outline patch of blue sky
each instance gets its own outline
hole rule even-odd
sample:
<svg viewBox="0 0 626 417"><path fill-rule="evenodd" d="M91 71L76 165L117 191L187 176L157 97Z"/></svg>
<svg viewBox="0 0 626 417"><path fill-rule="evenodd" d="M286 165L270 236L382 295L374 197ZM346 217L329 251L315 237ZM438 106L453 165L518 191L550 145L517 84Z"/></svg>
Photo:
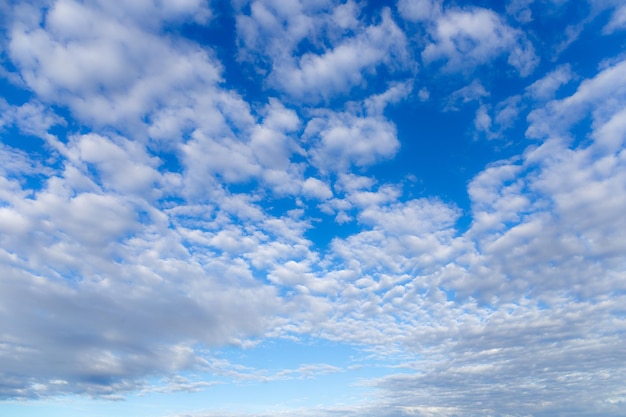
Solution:
<svg viewBox="0 0 626 417"><path fill-rule="evenodd" d="M245 398L252 404L275 407L281 404L298 407L311 406L327 403L338 403L348 401L356 402L364 398L371 389L365 382L372 379L382 377L401 362L398 359L394 360L381 358L375 359L361 346L348 345L344 343L313 339L308 342L283 339L268 339L258 345L244 349L238 348L220 349L211 353L215 358L228 360L236 371L240 365L242 375L238 381L227 383L239 387L236 394L228 394L229 387L222 384L207 388L205 395L232 401L232 405L239 403L238 399Z"/></svg>
<svg viewBox="0 0 626 417"><path fill-rule="evenodd" d="M51 173L60 168L61 164L58 158L50 155L50 148L42 138L38 136L22 133L16 126L7 126L0 130L0 136L2 139L2 144L6 146L6 150L13 152L15 156L37 161L32 164L28 172L19 172L13 173L13 177L23 183L24 188L34 191L40 190Z"/></svg>
<svg viewBox="0 0 626 417"><path fill-rule="evenodd" d="M27 89L21 87L21 85L17 85L13 82L7 77L0 77L0 91L2 91L2 95L1 98L7 101L9 104L17 106L24 104L28 102L36 96L33 93ZM15 71L15 68L12 68L11 72Z"/></svg>
<svg viewBox="0 0 626 417"><path fill-rule="evenodd" d="M255 368L259 367L276 369L293 368L306 364L321 363L337 366L351 362L355 355L359 353L356 347L342 343L316 339L308 337L296 341L285 339L268 339L248 349L242 349L234 347L226 349L220 349L215 353L222 356L237 363ZM276 351L282 354L276 355Z"/></svg>

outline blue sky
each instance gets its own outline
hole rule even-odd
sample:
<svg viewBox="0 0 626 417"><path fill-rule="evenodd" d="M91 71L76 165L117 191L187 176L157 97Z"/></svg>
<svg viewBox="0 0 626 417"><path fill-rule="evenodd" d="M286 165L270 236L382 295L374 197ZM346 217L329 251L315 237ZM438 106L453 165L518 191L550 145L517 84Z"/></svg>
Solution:
<svg viewBox="0 0 626 417"><path fill-rule="evenodd" d="M273 0L146 0L130 2L99 0L37 0L0 3L0 415L15 417L135 417L516 416L625 416L626 404L626 8L622 0L395 1Z"/></svg>

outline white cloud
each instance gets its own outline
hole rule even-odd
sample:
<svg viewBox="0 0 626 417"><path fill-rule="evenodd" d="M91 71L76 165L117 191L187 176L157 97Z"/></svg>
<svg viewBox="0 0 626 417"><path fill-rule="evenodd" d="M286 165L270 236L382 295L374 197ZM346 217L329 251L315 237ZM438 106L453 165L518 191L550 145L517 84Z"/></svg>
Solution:
<svg viewBox="0 0 626 417"><path fill-rule="evenodd" d="M487 104L483 104L477 109L474 121L474 126L477 132L484 133L487 139L502 139L506 138L504 133L513 126L526 106L524 102L524 97L519 95L514 95L500 102L493 108Z"/></svg>
<svg viewBox="0 0 626 417"><path fill-rule="evenodd" d="M420 101L428 101L430 97L430 93L428 89L425 86L418 91L418 97Z"/></svg>
<svg viewBox="0 0 626 417"><path fill-rule="evenodd" d="M359 102L350 102L346 104L347 111L342 112L325 109L312 110L309 119L302 136L308 148L308 155L312 164L324 173L331 172L343 173L353 166L362 167L370 166L380 161L393 157L399 149L400 144L397 138L395 125L385 118L384 113L386 107L403 99L409 94L412 88L411 83L403 83L390 86L385 92L373 95Z"/></svg>
<svg viewBox="0 0 626 417"><path fill-rule="evenodd" d="M107 6L94 3L80 4L69 1L60 1L46 14L46 27L29 28L25 22L16 22L13 28L10 51L26 82L44 99L66 105L83 121L100 126L112 126L135 139L152 140L151 148L171 154L184 164L189 173L184 183L188 193L198 193L205 176L220 176L229 182L244 182L257 177L279 193L297 193L300 169L290 163L291 154L303 152L289 136L298 126L298 116L273 99L264 111L263 123L256 125L249 106L237 94L219 89L219 66L206 51L194 45L170 38L161 38L150 32L152 25L138 26L127 24L135 12L123 15ZM140 174L146 181L155 180L153 163ZM200 2L180 3L184 13L193 12ZM143 10L158 22L165 18L155 15L156 9ZM135 177L132 184L127 180L126 186L143 187L142 181ZM113 168L109 175L125 176L123 169L116 173ZM101 162L113 167L117 162L109 160ZM68 18L78 13L82 19ZM127 165L127 170L140 168ZM242 132L236 139L234 131ZM183 145L186 136L192 138Z"/></svg>
<svg viewBox="0 0 626 417"><path fill-rule="evenodd" d="M199 186L209 178L217 174L227 182L242 182L261 173L261 168L256 161L250 148L234 138L223 138L215 140L198 132L193 135L192 140L183 145L185 166L190 170L187 178Z"/></svg>
<svg viewBox="0 0 626 417"><path fill-rule="evenodd" d="M48 10L43 28L27 14L15 14L9 52L24 80L42 101L14 107L2 102L4 125L17 125L24 132L45 137L58 153L56 159L38 160L36 153L26 153L3 146L0 152L2 178L0 182L2 244L0 272L2 289L2 370L13 375L0 394L4 397L34 397L76 392L113 398L121 393L143 388L148 375L166 375L199 367L198 346L220 345L263 333L283 305L273 286L254 281L253 264L270 270L275 261L303 257L308 243L302 236L308 225L302 220L270 217L255 203L256 198L230 194L215 177L239 182L258 177L276 189L287 183L299 193L303 173L288 160L293 152L301 152L291 136L300 124L297 115L273 99L262 109L259 124L242 98L218 87L218 66L204 50L181 41L156 36L151 32L160 20L150 3L129 5L137 10L115 10L106 4L60 1ZM48 134L51 125L62 122L47 107L50 103L67 106L90 133L70 135L66 143ZM30 191L22 178L34 174L46 176L40 190ZM165 161L153 154L155 150L177 159L181 167L164 167ZM169 3L186 13L195 13L197 3ZM125 133L127 137L103 131L107 125ZM273 184L272 174L286 172L290 174ZM169 210L173 198L181 210ZM146 20L140 23L132 19L143 14ZM59 166L54 171L41 163Z"/></svg>
<svg viewBox="0 0 626 417"><path fill-rule="evenodd" d="M166 212L139 198L104 192L93 182L92 191L80 193L70 187L77 171L69 162L62 176L49 178L47 187L29 198L13 191L0 212L1 244L2 308L2 370L16 376L2 388L2 397L37 397L71 392L102 396L115 395L144 387L144 378L154 373L167 374L198 367L199 359L196 343L210 345L227 343L233 338L261 334L269 324L271 316L282 308L274 289L253 280L250 265L240 257L248 252L247 259L262 258L271 265L275 262L268 254L267 247L277 246L276 259L299 255L306 246L298 248L304 228L295 220L266 218L262 212L254 213L254 203L223 197L217 214L205 207L195 212L191 209ZM122 153L140 162L144 156L123 139L115 145L110 139L93 135L80 136L74 146L81 152L70 153L76 163L94 158L96 165L118 159ZM101 170L102 177L119 186L117 191L129 192L106 165ZM260 219L263 232L254 227L235 225L229 216L236 216L254 226ZM193 231L181 225L191 219L195 222ZM64 380L64 384L52 383L51 379ZM83 176L98 175L77 170ZM196 249L210 247L209 252Z"/></svg>
<svg viewBox="0 0 626 417"><path fill-rule="evenodd" d="M419 236L425 234L442 230L451 227L454 223L458 214L454 209L440 203L423 200L415 200L393 206L382 207L373 205L366 208L359 214L359 220L365 224L373 226L393 235L408 234Z"/></svg>
<svg viewBox="0 0 626 417"><path fill-rule="evenodd" d="M474 123L476 130L485 132L489 132L491 128L492 122L491 118L487 111L487 106L484 105L479 107L479 108L476 112Z"/></svg>
<svg viewBox="0 0 626 417"><path fill-rule="evenodd" d="M181 182L188 196L211 194L215 189L207 193L203 184L219 178L229 183L244 183L258 180L278 194L296 194L301 190L302 168L290 161L294 154L305 154L293 138L300 124L297 114L274 99L258 111L263 119L257 124L256 117L249 105L236 93L219 88L221 66L207 49L175 37L160 37L157 32L167 19L179 19L174 14L160 15L161 11L151 3L133 6L126 13L100 2L78 3L68 0L61 0L53 5L45 16L45 26L39 27L39 23L16 19L11 32L10 52L27 84L44 100L67 106L82 121L99 127L109 127L142 144L125 143L117 154L128 151L133 147L137 157L143 152L144 168L129 161L125 169L114 169L119 160L95 154L84 162L95 163L107 171L105 180L115 181L114 187L122 191L145 189L146 183L157 181L174 186ZM153 151L164 153L183 165L187 174L184 179L172 174L158 180L155 170L159 161L148 156ZM171 2L162 7L180 7L180 16L198 13L206 7L202 2ZM148 21L139 23L133 19L145 12ZM138 149L147 144L150 151ZM136 175L126 176L133 169ZM71 18L78 14L80 19Z"/></svg>
<svg viewBox="0 0 626 417"><path fill-rule="evenodd" d="M527 91L534 100L541 100L552 99L559 88L571 81L575 77L571 70L570 65L566 64L552 71L542 78L538 80L528 87Z"/></svg>
<svg viewBox="0 0 626 417"><path fill-rule="evenodd" d="M92 164L97 167L99 178L105 188L109 188L124 194L130 194L154 190L153 186L162 180L161 175L157 170L160 161L149 156L141 145L123 138L119 138L115 141L95 134L88 134L77 138L75 148L68 152L73 153L78 153L69 157L75 159L77 164Z"/></svg>
<svg viewBox="0 0 626 417"><path fill-rule="evenodd" d="M427 64L443 59L447 60L443 68L448 71L461 71L471 69L479 65L488 63L502 54L508 54L508 63L517 69L521 76L528 76L538 63L532 44L527 40L522 32L507 25L499 15L489 9L474 8L472 9L450 9L437 18L431 31L432 42L427 45L421 54L423 59Z"/></svg>
<svg viewBox="0 0 626 417"><path fill-rule="evenodd" d="M379 24L366 26L359 19L360 7L354 2L312 2L300 1L287 3L261 0L251 2L249 14L240 13L237 19L238 34L241 44L240 54L246 59L266 61L269 71L268 83L288 94L294 99L312 102L328 99L362 85L370 74L374 73L381 64L392 70L405 67L409 61L404 33L394 22L388 9L382 11ZM297 49L309 42L310 46L300 53Z"/></svg>
<svg viewBox="0 0 626 417"><path fill-rule="evenodd" d="M626 28L626 6L622 5L615 10L612 15L610 20L604 28L604 33L609 34L619 30L622 30Z"/></svg>
<svg viewBox="0 0 626 417"><path fill-rule="evenodd" d="M620 61L599 72L594 78L584 80L573 95L561 100L552 100L545 106L531 112L528 117L530 124L526 133L528 137L536 138L561 135L575 123L587 115L591 110L594 126L600 126L608 122L614 114L623 108L623 100L626 95L626 83L623 76L626 66L626 61ZM619 139L610 141L613 148L621 143Z"/></svg>
<svg viewBox="0 0 626 417"><path fill-rule="evenodd" d="M457 342L439 349L452 349L448 360L406 365L409 371L375 381L392 404L400 404L417 415L431 415L429 411L434 411L434 415L471 415L478 410L487 415L520 415L520 411L534 415L552 415L576 408L577 412L592 414L600 410L608 415L619 415L619 404L611 404L609 399L620 396L618 380L623 377L623 369L612 369L611 365L625 354L615 336L604 336L600 333L610 327L606 308L587 303L571 303L550 312L531 306L510 306L510 312L494 312L485 316L483 322L467 323L467 333L458 334ZM581 397L571 398L568 394L570 389L580 390ZM494 343L475 347L478 340L489 340ZM450 392L449 386L461 386L458 391ZM577 356L575 364L564 358ZM569 333L555 333L567 326ZM547 386L551 386L550 395L546 395ZM518 326L528 331L512 330ZM594 334L592 338L586 340L586 334Z"/></svg>
<svg viewBox="0 0 626 417"><path fill-rule="evenodd" d="M398 9L403 18L414 22L430 20L438 16L441 12L441 0L398 0Z"/></svg>
<svg viewBox="0 0 626 417"><path fill-rule="evenodd" d="M18 12L10 30L9 53L27 85L43 99L69 106L74 113L82 119L99 124L136 125L137 119L158 108L166 99L171 100L174 91L182 89L199 89L199 85L211 85L219 80L219 69L208 57L205 51L184 43L175 45L123 20L127 17L120 9L92 2L83 4L68 0L59 0L45 13L45 27L40 27L38 22L20 18ZM136 11L141 16L153 18L159 9L155 7Z"/></svg>
<svg viewBox="0 0 626 417"><path fill-rule="evenodd" d="M393 124L381 117L361 117L348 113L338 113L326 111L319 111L317 116L309 121L304 133L306 140L313 142L310 153L313 165L324 171L345 171L353 165L364 167L371 165L381 160L390 158L396 154L400 145L396 135L396 129Z"/></svg>
<svg viewBox="0 0 626 417"><path fill-rule="evenodd" d="M272 56L291 52L301 40L307 37L313 30L316 25L315 18L327 18L331 16L325 16L332 7L332 2L328 1L317 2L295 1L289 2L268 0L250 1L250 13L246 15L242 9L237 17L237 33L245 48L243 53L252 54L265 47L260 40L265 39L270 41L265 46L269 48L268 53ZM350 9L345 8L338 13L345 15L338 21L350 21ZM281 52L281 45L286 51Z"/></svg>
<svg viewBox="0 0 626 417"><path fill-rule="evenodd" d="M412 92L412 85L408 82L393 85L384 92L367 98L364 102L364 107L368 115L373 116L377 115L382 116L386 107L390 104L394 104L399 102L406 98Z"/></svg>
<svg viewBox="0 0 626 417"><path fill-rule="evenodd" d="M44 165L39 161L34 160L25 152L0 143L0 177L3 181L2 188L3 192L0 196L1 200L9 201L13 201L13 193L15 193L16 198L20 198L27 194L29 190L23 190L20 180L27 176L41 176L54 174L54 170Z"/></svg>
<svg viewBox="0 0 626 417"><path fill-rule="evenodd" d="M353 191L371 188L376 182L376 180L372 178L363 176L356 175L351 173L341 174L338 178L336 186L341 190Z"/></svg>
<svg viewBox="0 0 626 417"><path fill-rule="evenodd" d="M512 16L521 23L528 23L533 20L532 13L530 6L534 3L534 0L507 0L506 10L507 14Z"/></svg>
<svg viewBox="0 0 626 417"><path fill-rule="evenodd" d="M569 150L567 140L559 139L563 124L557 127L557 134L535 149L529 149L522 160L516 163L508 162L490 168L474 179L469 188L474 208L472 232L482 234L484 230L501 230L480 241L491 267L508 277L520 276L524 285L537 291L563 289L587 296L596 296L612 285L609 278L615 271L614 257L624 249L614 234L626 227L616 216L626 205L621 192L625 186L622 145L624 136L623 123L619 122L622 110L617 111L605 122L607 115L603 108L591 108L602 98L602 85L611 78L614 67L603 71L593 79L584 81L573 95L562 100L548 103L546 108L564 110L569 106L566 122L572 123L592 110L595 118L603 122L594 122L591 136L598 141ZM593 287L583 284L590 275L601 276ZM590 258L603 259L601 264L587 264L582 260ZM614 98L616 89L612 83Z"/></svg>
<svg viewBox="0 0 626 417"><path fill-rule="evenodd" d="M298 127L300 123L298 117L294 111L285 108L281 103L276 100L271 100L266 111L267 113L262 124L254 127L251 133L250 142L250 148L255 158L262 166L279 170L285 170L289 167L291 153L298 150L297 146L293 141L288 138L287 134L295 131Z"/></svg>
<svg viewBox="0 0 626 417"><path fill-rule="evenodd" d="M621 390L615 388L626 371L613 367L625 355L620 335L625 323L618 311L626 284L623 279L625 247L621 238L626 229L622 214L626 208L626 155L620 144L610 147L600 143L570 148L568 142L554 137L518 158L492 165L469 184L473 221L470 231L458 237L453 227L456 210L431 201L415 200L399 203L394 199L381 199L362 204L357 219L372 228L333 242L333 272L356 278L345 285L334 322L323 325L328 337L383 345L388 352L399 344L408 351L419 352L419 360L404 365L406 372L372 381L386 399L385 410L394 405L418 415L471 415L478 410L484 414L513 415L521 410L537 415L560 414L571 389L587 393L574 401L573 408L593 414L597 409L608 415L619 415ZM587 81L571 96L559 102L547 103L547 107L576 103L579 117L592 111L602 95L590 86L610 81L614 66ZM605 123L594 123L592 137L599 138L605 133L623 139L622 110L617 109ZM373 184L364 182L359 193L377 193L361 190ZM545 386L558 387L546 396ZM606 121L605 113L596 115ZM449 387L462 385L458 391Z"/></svg>
<svg viewBox="0 0 626 417"><path fill-rule="evenodd" d="M311 177L306 180L303 184L303 193L308 196L322 200L330 199L333 195L333 194L330 188L327 184L320 180L316 178Z"/></svg>
<svg viewBox="0 0 626 417"><path fill-rule="evenodd" d="M352 1L347 1L344 3L339 5L334 9L332 14L332 18L335 24L339 27L343 29L353 29L358 27L359 23L357 18L359 11L357 5Z"/></svg>
<svg viewBox="0 0 626 417"><path fill-rule="evenodd" d="M458 111L460 106L474 101L481 101L484 97L488 97L490 95L483 86L480 81L476 80L458 90L454 91L448 98L448 102L444 108L444 111Z"/></svg>
<svg viewBox="0 0 626 417"><path fill-rule="evenodd" d="M608 149L618 149L624 144L626 133L626 107L623 109L618 111L610 117L610 119L596 128L593 134L596 143Z"/></svg>
<svg viewBox="0 0 626 417"><path fill-rule="evenodd" d="M270 99L268 104L261 111L263 118L257 123L253 123L253 117L250 110L239 97L226 95L224 102L211 103L207 106L215 113L216 124L201 120L204 106L193 107L193 117L202 123L191 135L191 139L179 146L180 157L188 172L185 179L188 192L194 195L203 194L202 188L209 178L228 183L245 183L256 179L279 195L296 194L302 189L299 185L303 180L301 165L291 162L294 155L304 155L305 151L295 139L296 133L300 126L300 120L294 111L286 108L278 100Z"/></svg>
<svg viewBox="0 0 626 417"><path fill-rule="evenodd" d="M39 102L28 102L18 106L9 105L4 99L0 99L0 109L3 113L0 117L0 129L10 126L16 126L23 133L45 138L48 136L48 130L53 126L64 125L67 123L63 119Z"/></svg>
<svg viewBox="0 0 626 417"><path fill-rule="evenodd" d="M407 59L405 48L406 41L403 33L392 20L390 13L387 9L382 15L382 22L376 26L369 26L356 36L348 39L321 54L307 53L298 58L275 63L272 75L275 84L281 89L287 92L294 97L305 100L312 100L331 97L337 93L347 92L352 87L360 85L364 80L364 71L375 71L378 65L384 64L391 69L404 66Z"/></svg>

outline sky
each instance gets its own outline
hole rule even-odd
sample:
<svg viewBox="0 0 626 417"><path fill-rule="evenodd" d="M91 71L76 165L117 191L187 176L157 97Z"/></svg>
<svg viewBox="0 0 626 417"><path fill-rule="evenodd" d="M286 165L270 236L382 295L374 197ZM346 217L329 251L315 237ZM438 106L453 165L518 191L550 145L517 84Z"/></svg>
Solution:
<svg viewBox="0 0 626 417"><path fill-rule="evenodd" d="M0 9L0 415L10 417L321 417L626 416L626 5L623 0L379 0L135 0L3 0Z"/></svg>

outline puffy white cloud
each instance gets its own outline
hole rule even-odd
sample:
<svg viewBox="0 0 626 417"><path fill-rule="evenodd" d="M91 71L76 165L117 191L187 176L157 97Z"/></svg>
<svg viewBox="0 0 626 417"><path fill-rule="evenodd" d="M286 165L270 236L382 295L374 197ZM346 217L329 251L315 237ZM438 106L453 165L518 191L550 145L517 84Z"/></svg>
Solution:
<svg viewBox="0 0 626 417"><path fill-rule="evenodd" d="M295 112L287 109L277 100L271 100L267 110L267 114L264 119L262 124L256 126L251 133L250 142L250 148L256 159L262 166L278 170L285 170L289 167L291 153L299 150L296 144L285 135L294 132L298 127L300 122Z"/></svg>
<svg viewBox="0 0 626 417"><path fill-rule="evenodd" d="M626 112L626 107L623 109L618 111L612 115L610 117L606 122L597 127L593 133L594 138L596 143L608 149L617 150L624 142L624 137L626 134L626 124L625 120Z"/></svg>
<svg viewBox="0 0 626 417"><path fill-rule="evenodd" d="M70 106L74 114L85 120L99 124L134 125L137 119L156 109L177 90L199 88L213 84L219 79L219 68L209 58L206 51L183 42L176 45L124 20L132 14L104 2L79 3L71 0L61 0L54 3L44 15L37 19L31 19L32 12L25 16L15 11L10 33L8 51L26 84L43 99ZM153 19L160 8L151 2L143 2L136 14ZM39 24L39 19L46 21L42 28ZM149 6L146 11L141 6Z"/></svg>
<svg viewBox="0 0 626 417"><path fill-rule="evenodd" d="M610 286L622 287L619 282L612 281L618 254L624 249L614 234L626 226L616 218L626 203L622 198L624 187L623 149L624 127L620 121L623 111L615 101L621 96L619 83L612 82L622 62L602 71L593 78L582 82L575 93L561 100L554 100L532 113L529 119L543 127L551 127L545 134L554 135L538 148L528 150L521 161L510 161L490 168L474 179L469 188L474 207L474 221L471 232L482 234L486 240L479 239L491 267L508 277L515 276L523 277L524 286L538 290L569 290L585 296L599 296ZM570 149L568 140L559 138L568 127L591 112L593 120L591 137L596 141ZM585 286L586 278L592 275L599 278L594 286ZM559 125L552 119L539 119L540 114L561 117ZM602 263L586 263L584 259L603 259ZM483 234L482 230L502 230L494 234ZM531 125L530 132L538 126ZM567 279L562 275L569 271Z"/></svg>
<svg viewBox="0 0 626 417"><path fill-rule="evenodd" d="M152 189L155 184L165 180L157 170L160 161L148 155L142 145L119 137L116 141L94 134L89 134L76 138L75 148L68 150L70 158L75 160L76 164L91 164L96 167L99 179L103 186L127 195L139 192L145 192Z"/></svg>
<svg viewBox="0 0 626 417"><path fill-rule="evenodd" d="M274 287L254 280L254 265L271 271L275 262L302 257L309 243L302 238L307 222L288 218L271 218L255 203L258 198L232 194L223 188L222 180L245 181L254 177L277 189L287 183L297 193L301 191L302 172L289 161L292 153L301 151L291 136L300 126L297 115L273 99L260 112L259 124L246 102L217 86L219 66L198 46L154 35L162 19L150 2L135 5L138 10L115 10L105 3L59 1L50 7L40 27L37 14L14 11L9 53L28 86L41 100L14 107L3 101L3 126L16 126L25 133L44 137L54 158L39 160L36 153L26 153L3 145L0 152L2 178L0 182L2 245L2 340L3 397L32 397L72 393L109 396L144 388L148 375L171 375L203 364L198 346L220 345L264 333L283 306ZM66 106L91 133L69 135L65 142L48 133L52 125L63 123L47 106L52 103ZM199 2L170 2L162 7L180 7L181 15L198 12ZM30 175L46 176L40 188L32 191L23 179ZM181 166L166 166L166 156L176 159ZM126 137L106 131L105 125L124 132ZM133 20L145 13L146 21ZM316 195L328 190L318 187Z"/></svg>
<svg viewBox="0 0 626 417"><path fill-rule="evenodd" d="M600 126L608 122L618 112L623 108L623 102L626 92L626 86L623 75L626 68L626 61L619 61L599 72L595 77L583 81L579 86L575 94L560 100L551 100L545 107L541 107L531 112L528 117L530 125L526 133L528 137L540 138L548 135L557 136L562 134L575 123L587 115L591 109L594 126ZM618 136L603 145L609 146L614 150L622 143Z"/></svg>
<svg viewBox="0 0 626 417"><path fill-rule="evenodd" d="M457 214L455 210L440 203L427 201L414 200L409 202L395 206L390 206L382 207L374 205L365 208L359 215L359 220L365 224L372 225L393 235L397 235L406 233L418 236L425 233L438 231L448 228L454 224Z"/></svg>
<svg viewBox="0 0 626 417"><path fill-rule="evenodd" d="M274 82L280 88L295 97L306 100L328 98L337 93L349 91L351 87L360 85L364 79L364 71L374 71L378 65L385 64L388 68L401 67L408 58L405 51L405 35L392 20L390 13L387 9L382 15L382 20L379 25L367 27L360 33L353 38L346 40L321 54L307 53L296 59L275 64L273 72Z"/></svg>
<svg viewBox="0 0 626 417"><path fill-rule="evenodd" d="M315 166L324 171L338 171L343 172L353 165L363 167L371 165L383 159L387 159L395 155L401 145L396 136L396 129L395 125L381 117L361 117L348 113L339 113L328 111L320 111L314 118L309 121L304 133L305 140L314 141L309 153Z"/></svg>
<svg viewBox="0 0 626 417"><path fill-rule="evenodd" d="M474 8L472 9L449 9L435 20L434 27L431 32L432 41L423 49L422 58L428 64L442 59L447 60L443 68L448 71L470 70L476 66L488 63L502 54L508 54L508 63L517 69L521 76L526 76L532 72L538 63L532 44L528 41L522 32L509 26L499 15L489 9Z"/></svg>
<svg viewBox="0 0 626 417"><path fill-rule="evenodd" d="M258 49L268 48L267 52L272 56L281 55L285 53L290 54L300 41L310 35L316 26L315 18L331 20L333 2L327 1L316 2L300 1L287 2L271 0L267 1L260 0L249 2L249 15L242 9L237 17L237 34L245 49L241 52L247 54L257 53ZM338 15L340 22L349 22L355 10L348 7L341 10ZM267 44L263 45L262 38Z"/></svg>
<svg viewBox="0 0 626 417"><path fill-rule="evenodd" d="M383 114L386 107L403 99L411 92L411 86L408 82L391 86L385 92L371 96L360 102L351 102L346 105L347 111L340 112L327 109L317 109L311 111L310 118L304 130L302 137L308 148L308 155L312 164L323 172L336 172L343 173L353 166L366 167L394 156L400 147L395 126Z"/></svg>
<svg viewBox="0 0 626 417"><path fill-rule="evenodd" d="M127 163L125 169L115 169L120 160L105 152L84 157L84 162L96 164L119 191L145 189L145 183L159 181L172 187L183 186L187 196L210 195L218 189L215 177L232 184L259 181L279 194L296 194L301 190L302 168L290 161L294 154L305 154L293 138L301 122L294 111L286 108L277 100L271 98L265 107L258 110L261 121L257 124L257 116L246 102L236 93L219 88L221 67L208 50L178 37L160 37L158 30L169 19L178 19L176 13L159 14L161 10L151 2L120 11L102 2L79 3L68 0L62 0L53 4L45 14L45 24L40 27L38 21L15 19L11 34L9 51L27 85L35 91L42 99L69 107L74 116L99 128L109 127L142 144L125 141L116 154L132 150L145 163L143 168ZM155 171L160 161L148 155L159 151L183 166L186 176L171 175L158 179ZM171 6L180 11L180 17L193 15L206 8L202 2L190 1L162 5L166 9ZM93 149L93 144L83 141L83 153ZM133 20L142 13L147 15L146 23ZM150 149L139 149L146 144ZM208 191L204 183L211 184Z"/></svg>
<svg viewBox="0 0 626 417"><path fill-rule="evenodd" d="M126 189L125 176L119 177L106 164L117 159L122 172L126 167L122 154L137 161L134 169L143 169L140 163L146 156L123 138L116 143L107 138L92 134L79 137L70 144L69 159L61 176L48 178L47 187L29 198L19 195L20 185L15 182L0 212L2 297L2 368L8 379L0 394L4 397L33 397L72 393L106 396L145 388L145 378L156 373L163 375L175 374L185 369L197 369L202 363L198 345L212 346L263 333L276 313L283 309L275 289L253 279L252 265L270 269L276 262L307 254L306 241L301 237L306 227L298 219L270 219L252 202L222 195L219 207L179 207L175 210L163 210L138 188ZM79 192L74 188L77 175L114 185L111 189L92 180L89 191ZM14 172L29 172L29 164L21 163L10 169ZM94 163L98 171L81 171L80 163ZM132 186L149 190L153 185L140 182ZM238 218L245 225L236 224L232 218ZM55 366L45 366L51 360Z"/></svg>
<svg viewBox="0 0 626 417"><path fill-rule="evenodd" d="M42 104L38 102L28 102L18 106L10 105L3 99L0 99L0 109L3 113L0 117L0 129L10 126L15 126L23 133L45 138L49 129L53 126L67 124L64 120Z"/></svg>
<svg viewBox="0 0 626 417"><path fill-rule="evenodd" d="M515 415L521 408L534 415L551 415L563 412L571 389L587 393L569 405L592 415L597 409L608 415L618 415L624 393L617 387L625 369L613 366L625 355L620 335L625 326L620 305L626 284L623 278L625 249L621 237L626 228L620 213L626 210L626 166L621 142L609 148L601 141L571 148L568 141L553 137L539 146L528 149L521 157L494 164L469 183L473 222L469 231L461 235L453 228L458 211L440 203L424 200L373 199L372 183L345 176L341 183L355 184L353 194L372 195L359 206L358 221L372 228L332 242L333 276L355 277L344 283L333 319L322 326L325 337L379 345L391 356L399 344L406 351L419 352L419 360L405 364L406 372L370 381L389 402L378 406L387 410L392 406L405 410L398 415L471 415L477 411L487 414ZM584 82L572 96L544 105L550 108L575 102L579 117L594 111L593 105L602 99L589 85L609 78L615 66ZM601 112L595 116L606 122L593 124L592 138L602 138L604 134L623 139L620 106L609 117ZM374 407L373 415L386 415L384 410ZM545 386L554 387L547 396Z"/></svg>
<svg viewBox="0 0 626 417"><path fill-rule="evenodd" d="M338 3L329 1L323 2L291 2L287 5L280 2L258 0L250 4L250 14L239 14L237 21L238 33L243 46L242 55L266 58L270 65L269 82L295 99L311 102L331 98L339 93L347 93L351 88L363 84L368 73L375 72L378 66L383 65L392 70L406 66L409 60L404 33L394 22L388 9L382 12L379 24L366 26L357 19L360 8L353 2ZM304 53L296 53L305 40L314 46ZM263 44L258 40L264 38Z"/></svg>
<svg viewBox="0 0 626 417"><path fill-rule="evenodd" d="M320 180L316 178L311 177L306 180L303 184L303 191L304 195L319 199L324 200L331 198L333 194L330 188L327 184Z"/></svg>
<svg viewBox="0 0 626 417"><path fill-rule="evenodd" d="M227 182L241 182L261 173L261 168L256 162L250 148L231 137L216 140L196 132L189 142L184 145L184 162L189 171L188 179L199 188L207 179L217 174Z"/></svg>
<svg viewBox="0 0 626 417"><path fill-rule="evenodd" d="M302 168L291 160L294 155L305 155L305 150L295 141L295 134L300 125L300 120L294 111L286 108L278 100L272 99L261 112L263 117L259 123L252 123L253 117L249 108L243 104L240 98L227 95L225 103L229 108L220 103L218 108L213 108L218 123L212 124L204 122L191 134L191 139L180 145L178 150L182 161L187 171L185 178L185 185L189 193L196 195L205 193L202 188L209 178L217 178L228 183L245 183L256 179L278 194L298 194L301 189L298 185L303 181ZM200 118L204 106L193 110L194 118Z"/></svg>

